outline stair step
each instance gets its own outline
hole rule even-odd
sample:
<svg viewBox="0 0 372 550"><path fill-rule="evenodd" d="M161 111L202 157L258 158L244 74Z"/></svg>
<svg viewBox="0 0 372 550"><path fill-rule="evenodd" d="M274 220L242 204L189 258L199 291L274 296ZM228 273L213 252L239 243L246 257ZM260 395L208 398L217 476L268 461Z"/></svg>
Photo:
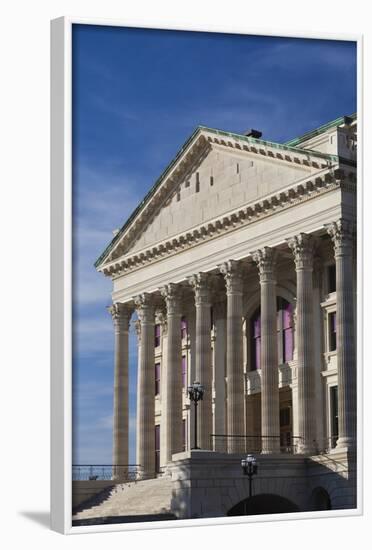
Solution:
<svg viewBox="0 0 372 550"><path fill-rule="evenodd" d="M95 498L80 506L73 515L73 521L75 525L77 521L84 520L98 520L101 518L134 516L141 517L149 516L154 517L159 515L170 514L170 507L172 492L172 482L170 478L157 478L153 479L116 485L109 490L103 491L94 497Z"/></svg>

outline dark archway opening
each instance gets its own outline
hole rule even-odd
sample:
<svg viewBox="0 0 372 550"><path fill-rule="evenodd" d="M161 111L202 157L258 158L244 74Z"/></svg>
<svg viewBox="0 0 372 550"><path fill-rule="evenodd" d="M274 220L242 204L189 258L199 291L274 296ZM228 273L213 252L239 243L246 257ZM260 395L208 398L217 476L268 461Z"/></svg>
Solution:
<svg viewBox="0 0 372 550"><path fill-rule="evenodd" d="M257 515L266 514L285 513L298 512L300 511L297 505L285 498L277 495L269 494L263 494L261 495L257 495L243 500L237 504L227 512L227 516Z"/></svg>
<svg viewBox="0 0 372 550"><path fill-rule="evenodd" d="M315 511L330 510L332 509L330 496L326 490L318 486L312 493L310 498L310 502L309 511Z"/></svg>

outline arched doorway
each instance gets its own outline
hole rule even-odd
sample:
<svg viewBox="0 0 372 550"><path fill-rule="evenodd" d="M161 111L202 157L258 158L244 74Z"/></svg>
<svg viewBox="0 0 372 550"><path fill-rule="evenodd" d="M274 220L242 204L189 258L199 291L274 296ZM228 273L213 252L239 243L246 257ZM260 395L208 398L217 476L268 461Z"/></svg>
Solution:
<svg viewBox="0 0 372 550"><path fill-rule="evenodd" d="M297 505L285 498L274 494L264 494L251 497L241 501L227 512L227 516L256 515L266 514L285 513L298 512L300 511Z"/></svg>
<svg viewBox="0 0 372 550"><path fill-rule="evenodd" d="M331 510L331 500L329 495L327 491L321 487L317 487L319 488L314 489L312 493L310 498L310 502L309 511L314 511Z"/></svg>

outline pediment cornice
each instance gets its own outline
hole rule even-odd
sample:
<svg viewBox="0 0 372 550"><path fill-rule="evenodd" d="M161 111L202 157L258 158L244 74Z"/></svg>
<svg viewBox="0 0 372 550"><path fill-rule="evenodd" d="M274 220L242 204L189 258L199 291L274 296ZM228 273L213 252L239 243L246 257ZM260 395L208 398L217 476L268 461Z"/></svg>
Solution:
<svg viewBox="0 0 372 550"><path fill-rule="evenodd" d="M266 217L293 207L300 203L313 199L320 195L338 188L353 192L356 190L355 172L346 173L342 170L325 169L285 189L262 198L234 211L228 213L206 223L132 254L123 255L104 265L99 269L107 276L116 278L150 264L212 239L251 224Z"/></svg>
<svg viewBox="0 0 372 550"><path fill-rule="evenodd" d="M185 144L126 223L100 257L95 264L96 268L102 271L111 262L123 256L159 209L174 192L180 184L209 151L214 146L228 150L257 155L270 161L314 169L320 171L333 168L338 164L340 159L336 156L321 153L287 146L280 144L203 127L199 127Z"/></svg>

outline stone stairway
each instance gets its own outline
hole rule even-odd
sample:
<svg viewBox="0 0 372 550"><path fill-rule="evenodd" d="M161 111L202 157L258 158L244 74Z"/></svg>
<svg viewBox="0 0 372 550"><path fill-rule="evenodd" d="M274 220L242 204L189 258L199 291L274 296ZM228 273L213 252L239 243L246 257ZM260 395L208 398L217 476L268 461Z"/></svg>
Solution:
<svg viewBox="0 0 372 550"><path fill-rule="evenodd" d="M162 477L158 478L120 484L114 486L101 492L88 502L82 504L73 512L73 524L80 524L83 522L99 518L109 518L133 516L141 516L170 515L170 508L172 492L172 482L170 477Z"/></svg>

